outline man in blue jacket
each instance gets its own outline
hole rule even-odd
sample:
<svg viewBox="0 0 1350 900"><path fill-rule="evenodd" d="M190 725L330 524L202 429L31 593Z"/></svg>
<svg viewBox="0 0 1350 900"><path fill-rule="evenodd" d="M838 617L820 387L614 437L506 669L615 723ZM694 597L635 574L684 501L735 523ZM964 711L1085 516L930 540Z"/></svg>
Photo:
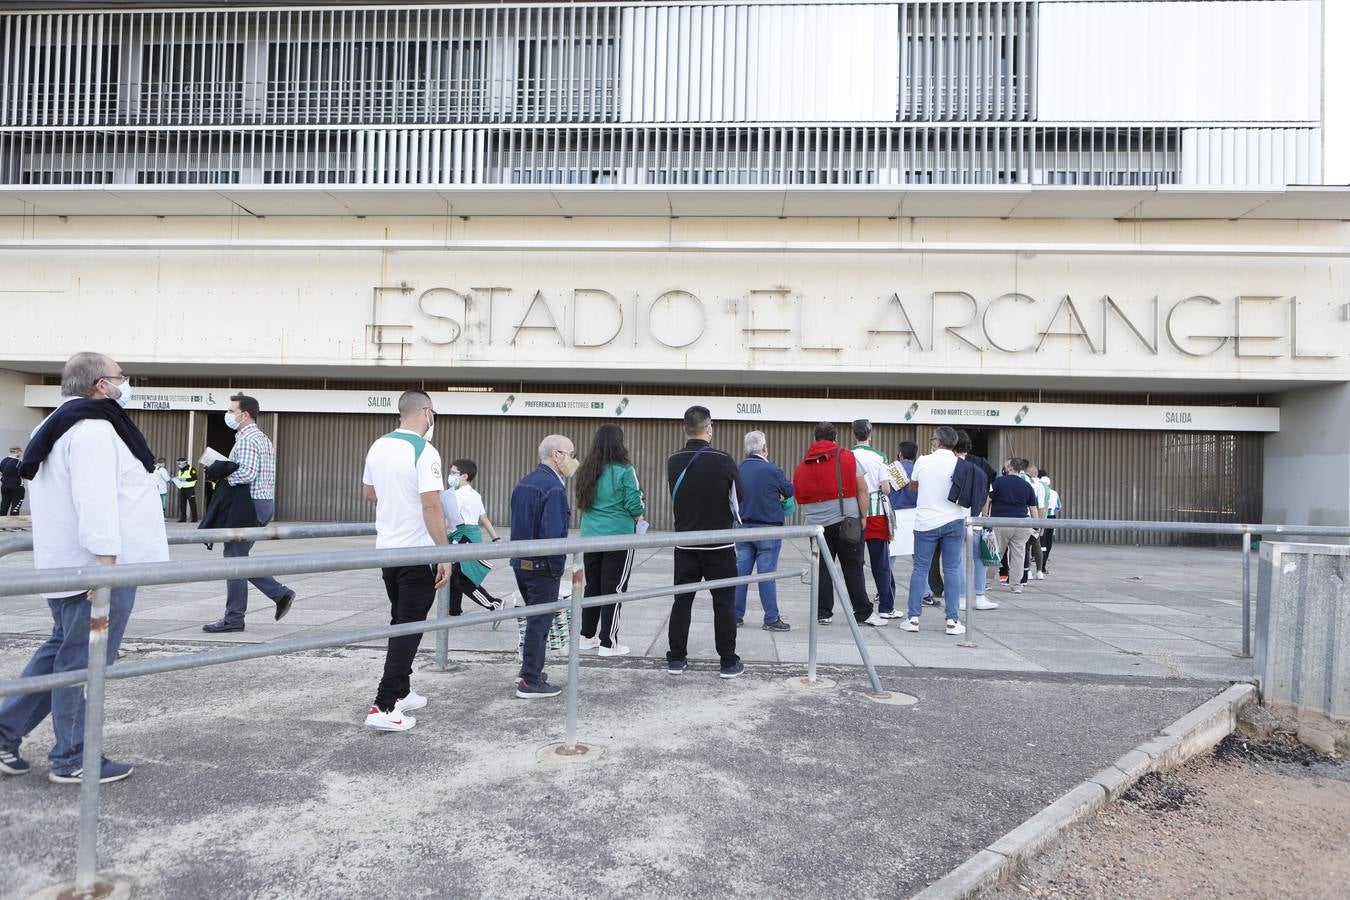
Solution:
<svg viewBox="0 0 1350 900"><path fill-rule="evenodd" d="M745 528L781 526L785 523L783 500L793 497L795 489L780 467L768 460L766 437L760 430L745 434L744 445L746 456L739 467L745 495L740 507L741 526ZM756 569L760 574L776 571L782 540L747 540L737 543L737 572L741 577ZM776 581L765 581L758 585L760 599L764 614L763 630L785 633L791 626L781 618L777 607ZM736 588L735 608L738 626L742 625L747 607L748 585L741 585Z"/></svg>
<svg viewBox="0 0 1350 900"><path fill-rule="evenodd" d="M562 539L567 536L570 520L570 508L567 501L565 479L574 475L579 465L572 440L562 435L548 435L541 443L538 450L539 466L520 480L511 495L511 541ZM552 620L551 615L528 616L522 652L522 662L516 686L516 696L523 699L555 697L561 692L559 688L549 685L543 671L548 631ZM527 606L556 602L566 562L565 553L560 555L514 558L510 560L521 596Z"/></svg>

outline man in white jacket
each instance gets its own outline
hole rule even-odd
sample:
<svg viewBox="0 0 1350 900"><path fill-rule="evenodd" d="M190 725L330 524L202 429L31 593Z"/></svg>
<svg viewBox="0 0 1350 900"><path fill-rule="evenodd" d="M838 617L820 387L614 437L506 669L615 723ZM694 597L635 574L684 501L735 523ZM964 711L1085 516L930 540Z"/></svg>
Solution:
<svg viewBox="0 0 1350 900"><path fill-rule="evenodd" d="M23 476L29 479L35 569L167 561L166 533L157 484L152 476L153 458L143 436L124 411L132 391L128 376L115 361L99 353L81 352L70 358L62 373L62 404L34 432L24 460ZM51 713L56 741L50 753L49 781L78 784L82 776L85 704L83 684L44 692L10 696L0 707L0 775L25 775L31 766L19 753L20 742ZM54 629L21 673L24 678L87 668L91 607L89 593L64 591L47 595ZM135 588L112 589L108 624L107 663L114 662L134 602ZM109 782L129 777L133 767L104 758L99 780Z"/></svg>

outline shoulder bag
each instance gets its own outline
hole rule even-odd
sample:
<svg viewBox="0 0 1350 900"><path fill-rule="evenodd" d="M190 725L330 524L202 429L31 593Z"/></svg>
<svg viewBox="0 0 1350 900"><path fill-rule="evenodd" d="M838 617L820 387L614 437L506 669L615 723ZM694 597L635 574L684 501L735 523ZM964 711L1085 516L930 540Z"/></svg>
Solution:
<svg viewBox="0 0 1350 900"><path fill-rule="evenodd" d="M850 517L846 515L843 501L844 495L841 459L843 448L839 448L836 453L836 470L838 486L838 501L842 518L839 528L839 536L842 541L851 544L856 544L862 541L864 532L862 519L858 517Z"/></svg>

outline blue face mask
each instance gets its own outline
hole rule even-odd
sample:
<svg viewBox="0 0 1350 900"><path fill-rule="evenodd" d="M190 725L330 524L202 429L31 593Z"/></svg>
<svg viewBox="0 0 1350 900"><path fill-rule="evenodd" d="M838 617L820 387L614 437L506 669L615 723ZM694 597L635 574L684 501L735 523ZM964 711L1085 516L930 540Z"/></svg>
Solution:
<svg viewBox="0 0 1350 900"><path fill-rule="evenodd" d="M224 420L227 427L232 430L237 430L239 426L239 423L237 418L233 412L227 412L225 415Z"/></svg>

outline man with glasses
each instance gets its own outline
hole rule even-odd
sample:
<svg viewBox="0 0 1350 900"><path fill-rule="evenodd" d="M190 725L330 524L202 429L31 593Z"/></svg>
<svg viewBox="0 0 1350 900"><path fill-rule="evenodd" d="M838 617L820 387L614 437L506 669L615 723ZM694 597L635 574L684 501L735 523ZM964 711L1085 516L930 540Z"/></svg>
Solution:
<svg viewBox="0 0 1350 900"><path fill-rule="evenodd" d="M448 545L448 530L441 506L442 475L440 454L430 443L434 430L434 410L429 396L421 391L406 391L399 400L400 427L376 440L367 454L362 481L365 500L376 503L376 549L414 548ZM383 731L405 731L416 725L416 719L406 713L426 706L427 699L411 690L412 665L423 635L419 633L389 638L383 675L366 719L366 726ZM382 575L391 608L391 625L424 621L433 604L436 590L449 582L451 564L423 564L383 568Z"/></svg>
<svg viewBox="0 0 1350 900"><path fill-rule="evenodd" d="M83 352L70 357L61 374L62 404L36 429L26 449L20 475L30 481L34 568L45 569L167 561L167 540L157 486L150 474L155 460L142 434L124 410L133 395L128 377L115 361L99 353ZM51 714L54 737L48 780L57 783L79 784L83 773L85 686L79 684L50 691L12 696L0 706L0 775L25 775L31 767L19 754L21 740ZM53 622L52 631L21 673L26 678L87 668L91 609L89 592L60 591L46 596ZM112 589L107 627L107 663L114 663L134 602L135 588ZM100 765L100 782L112 782L130 776L133 766L103 758Z"/></svg>
<svg viewBox="0 0 1350 900"><path fill-rule="evenodd" d="M225 419L227 426L236 431L236 438L227 463L218 461L207 470L206 477L220 482L219 488L231 491L228 503L213 502L199 524L200 528L266 526L275 515L276 454L272 443L256 424L261 409L256 398L242 394L232 395ZM209 633L243 632L245 628L249 583L260 590L275 603L274 621L279 621L288 613L295 598L295 593L270 575L255 578L227 580L227 602L224 616L215 622L204 625L202 631ZM249 556L254 542L225 542L223 552L224 558L244 558Z"/></svg>
<svg viewBox="0 0 1350 900"><path fill-rule="evenodd" d="M520 480L511 494L511 541L562 539L567 536L571 513L566 494L565 480L573 476L579 467L573 442L563 435L548 435L538 447L538 466ZM553 617L548 615L527 616L519 670L514 693L521 700L557 697L561 689L549 684L543 671L548 633ZM511 558L520 594L527 606L557 602L566 563L566 554Z"/></svg>

